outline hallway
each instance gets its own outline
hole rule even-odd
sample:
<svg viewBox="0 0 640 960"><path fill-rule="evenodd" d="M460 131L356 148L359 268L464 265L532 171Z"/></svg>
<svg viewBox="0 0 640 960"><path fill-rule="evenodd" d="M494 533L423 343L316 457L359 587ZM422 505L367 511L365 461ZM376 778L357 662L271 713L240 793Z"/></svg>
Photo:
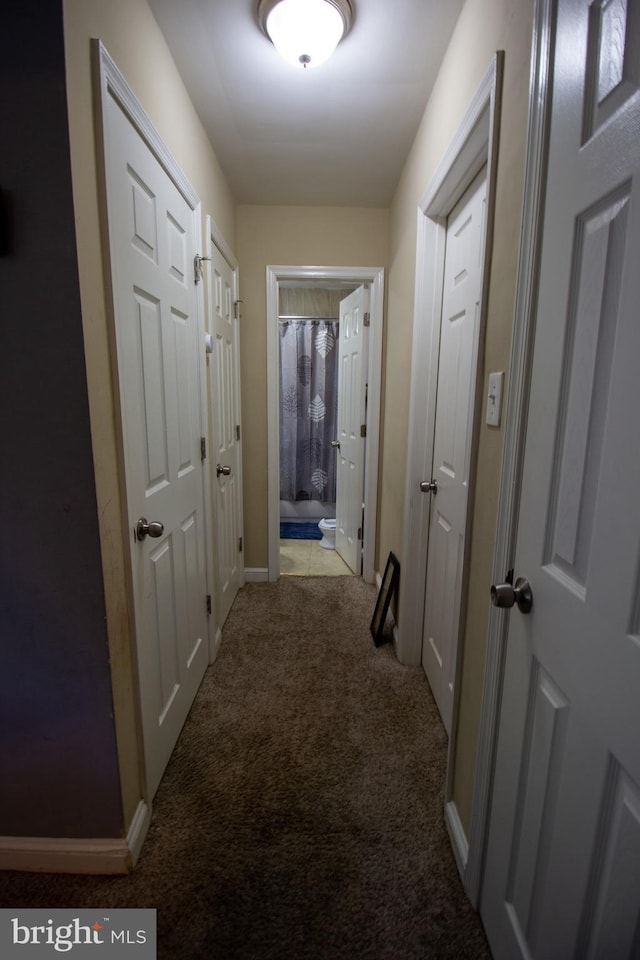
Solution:
<svg viewBox="0 0 640 960"><path fill-rule="evenodd" d="M445 828L443 810L446 738L421 668L400 666L390 644L375 649L368 631L376 590L356 577L311 578L285 577L276 583L250 584L239 593L226 625L217 662L209 668L156 797L150 832L133 876L104 878L7 873L0 875L0 901L7 907L156 907L158 924L158 957L162 960L285 960L416 960L490 957L479 920L463 894Z"/></svg>
<svg viewBox="0 0 640 960"><path fill-rule="evenodd" d="M352 572L347 565L336 551L321 548L318 540L280 539L280 576L351 576Z"/></svg>

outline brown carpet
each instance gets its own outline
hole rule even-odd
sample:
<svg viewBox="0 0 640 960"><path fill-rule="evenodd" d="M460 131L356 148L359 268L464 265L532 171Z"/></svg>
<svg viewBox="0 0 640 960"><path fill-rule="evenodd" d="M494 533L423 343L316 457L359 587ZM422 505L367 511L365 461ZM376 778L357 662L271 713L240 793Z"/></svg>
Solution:
<svg viewBox="0 0 640 960"><path fill-rule="evenodd" d="M390 644L375 649L369 631L376 591L356 577L330 578L282 578L278 583L249 585L239 593L226 625L217 662L209 669L154 802L153 821L138 866L129 878L95 878L11 873L0 874L0 905L28 907L157 907L159 954L161 960L404 960L490 958L479 919L464 896L446 834L443 813L446 738L421 668L406 668L398 663Z"/></svg>

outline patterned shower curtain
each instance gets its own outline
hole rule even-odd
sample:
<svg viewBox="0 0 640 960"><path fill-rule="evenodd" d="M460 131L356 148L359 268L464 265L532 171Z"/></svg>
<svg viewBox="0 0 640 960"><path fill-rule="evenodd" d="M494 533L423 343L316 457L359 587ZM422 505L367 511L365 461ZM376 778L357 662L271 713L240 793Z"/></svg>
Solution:
<svg viewBox="0 0 640 960"><path fill-rule="evenodd" d="M279 323L280 345L280 499L292 501L315 500L334 502L336 485L336 452L330 445L337 437L338 321L312 320L297 320Z"/></svg>

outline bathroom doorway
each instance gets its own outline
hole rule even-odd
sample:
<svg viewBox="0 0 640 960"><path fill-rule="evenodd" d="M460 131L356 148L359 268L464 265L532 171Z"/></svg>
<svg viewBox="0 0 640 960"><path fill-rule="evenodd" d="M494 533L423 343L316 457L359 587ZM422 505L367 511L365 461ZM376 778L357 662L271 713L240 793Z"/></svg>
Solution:
<svg viewBox="0 0 640 960"><path fill-rule="evenodd" d="M340 323L341 304L354 288L346 283L327 281L319 286L313 281L295 281L280 282L278 315L280 520L280 575L345 575L353 572L336 551L336 483L339 452L338 427L338 402Z"/></svg>
<svg viewBox="0 0 640 960"><path fill-rule="evenodd" d="M280 575L348 575L360 572L369 583L375 581L374 560L382 337L383 269L343 268L267 267L269 478L269 580L275 580ZM338 502L349 503L348 518L357 519L351 539L358 538L357 560L348 566L336 550L336 494L347 459L341 450L338 410L354 406L338 399L338 384L348 366L356 368L361 398L357 414L362 453L361 478L350 490L342 483ZM340 343L341 310L343 332L353 334L353 310L345 312L354 296L356 300L357 330L366 324L365 348L347 360L344 338ZM338 375L340 357L344 372Z"/></svg>

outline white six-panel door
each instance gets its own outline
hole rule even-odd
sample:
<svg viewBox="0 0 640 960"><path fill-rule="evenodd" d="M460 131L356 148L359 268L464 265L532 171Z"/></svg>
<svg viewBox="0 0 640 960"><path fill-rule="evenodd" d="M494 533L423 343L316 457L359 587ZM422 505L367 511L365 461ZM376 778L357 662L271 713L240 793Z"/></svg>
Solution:
<svg viewBox="0 0 640 960"><path fill-rule="evenodd" d="M206 593L204 469L200 454L202 345L199 330L193 269L198 218L116 102L108 96L104 116L108 219L113 286L118 370L126 478L128 525L132 565L137 655L148 793L154 795L208 663ZM161 536L135 539L134 530L140 517L164 525Z"/></svg>
<svg viewBox="0 0 640 960"><path fill-rule="evenodd" d="M361 575L365 445L362 428L366 423L367 359L367 330L364 319L370 302L367 287L361 286L341 302L340 309L338 400L338 434L336 500L336 549L355 574Z"/></svg>
<svg viewBox="0 0 640 960"><path fill-rule="evenodd" d="M222 628L237 592L243 582L243 555L241 551L242 515L239 366L239 326L234 307L234 276L230 265L216 245L212 243L209 298L211 331L213 338L213 351L209 362L212 393L213 452L212 456L216 472L214 479L214 525L217 561L217 607L218 627Z"/></svg>
<svg viewBox="0 0 640 960"><path fill-rule="evenodd" d="M431 498L423 632L422 663L446 729L450 733L461 598L479 332L486 188L486 175L483 171L467 190L450 215L447 226L432 479L437 483L437 492L422 494Z"/></svg>
<svg viewBox="0 0 640 960"><path fill-rule="evenodd" d="M640 409L640 4L618 0L607 3L559 0L556 31L548 173L531 391L518 531L515 575L531 580L534 607L528 616L511 609L490 829L481 910L495 960L530 957L542 960L616 960L640 956L640 431L637 420Z"/></svg>

